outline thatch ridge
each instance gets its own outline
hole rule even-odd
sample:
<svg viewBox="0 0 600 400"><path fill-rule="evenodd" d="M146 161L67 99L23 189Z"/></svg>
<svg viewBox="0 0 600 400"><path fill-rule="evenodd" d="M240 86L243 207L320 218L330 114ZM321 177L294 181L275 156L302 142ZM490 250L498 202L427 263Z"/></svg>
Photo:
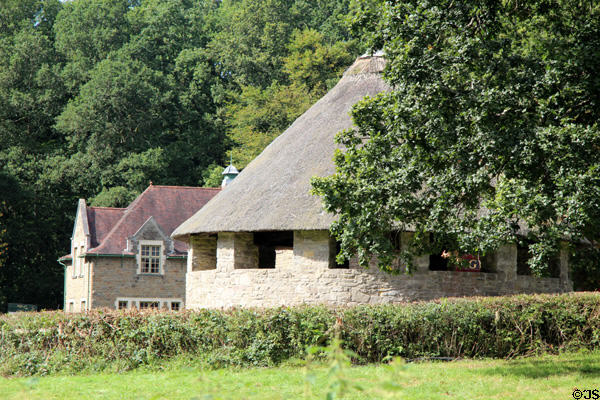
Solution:
<svg viewBox="0 0 600 400"><path fill-rule="evenodd" d="M181 239L190 234L201 233L282 230L303 230L328 229L335 217L323 210L320 198L310 194L310 179L314 176L328 176L335 172L333 160L334 150L338 147L334 142L335 133L353 127L349 113L352 106L367 95L371 96L390 89L380 76L386 62L381 56L358 58L334 88L292 123L290 127L265 148L240 174L236 179L193 216L178 227L171 236Z"/></svg>

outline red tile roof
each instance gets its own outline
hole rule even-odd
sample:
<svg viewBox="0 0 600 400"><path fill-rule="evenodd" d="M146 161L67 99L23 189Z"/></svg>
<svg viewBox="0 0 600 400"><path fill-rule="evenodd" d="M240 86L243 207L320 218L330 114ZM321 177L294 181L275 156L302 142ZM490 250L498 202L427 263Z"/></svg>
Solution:
<svg viewBox="0 0 600 400"><path fill-rule="evenodd" d="M151 185L125 209L94 207L88 207L87 212L88 220L92 242L88 253L95 254L126 254L127 239L136 233L143 224L152 216L167 236L170 236L174 229L190 217L219 192L220 188L209 188ZM188 248L186 242L174 241L175 253L185 254Z"/></svg>

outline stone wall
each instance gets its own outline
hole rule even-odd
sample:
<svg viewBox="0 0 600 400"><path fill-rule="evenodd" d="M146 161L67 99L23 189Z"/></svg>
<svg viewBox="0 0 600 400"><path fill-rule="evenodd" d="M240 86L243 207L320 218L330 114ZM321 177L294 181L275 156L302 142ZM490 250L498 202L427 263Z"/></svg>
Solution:
<svg viewBox="0 0 600 400"><path fill-rule="evenodd" d="M85 261L85 259L78 257L78 262L83 264L83 274L80 273L81 266L77 266L76 274L73 273L76 266L75 258L73 261L65 270L65 301L64 310L68 312L78 312L85 311L89 304L89 296L88 296L90 288L89 272L92 267L91 263ZM85 305L81 303L85 301ZM78 255L80 250L79 249L77 255Z"/></svg>
<svg viewBox="0 0 600 400"><path fill-rule="evenodd" d="M207 270L216 269L217 263L217 257L216 253L217 245L217 236L204 234L202 235L195 235L190 237L190 247L188 251L188 271Z"/></svg>
<svg viewBox="0 0 600 400"><path fill-rule="evenodd" d="M294 250L276 250L276 269L257 269L249 233L219 233L217 245L217 268L212 270L198 270L188 269L186 293L186 308L217 308L238 306L255 307L289 306L307 303L314 304L346 305L389 303L418 300L427 300L441 297L487 295L502 295L518 293L550 293L570 291L572 287L567 274L568 267L566 256L561 257L561 278L540 278L516 275L516 246L506 246L498 251L495 257L494 273L443 271L428 271L428 256L416 258L417 271L411 275L390 275L380 271L374 265L369 269L363 269L352 259L348 269L329 269L330 249L328 231L296 231L294 235ZM243 269L235 268L236 265L245 265Z"/></svg>
<svg viewBox="0 0 600 400"><path fill-rule="evenodd" d="M73 234L71 241L71 254L72 260L65 270L65 279L64 310L68 312L79 312L84 311L89 308L89 296L91 283L90 278L90 270L93 268L89 260L79 257L81 254L85 254L89 245L87 236L84 229L83 213L86 213L85 209L80 202L77 213Z"/></svg>
<svg viewBox="0 0 600 400"><path fill-rule="evenodd" d="M233 266L234 269L250 269L258 267L258 247L254 245L252 233L236 233L234 237L235 239L233 245L233 255L234 259ZM229 237L227 240L231 240Z"/></svg>
<svg viewBox="0 0 600 400"><path fill-rule="evenodd" d="M167 259L164 265L164 274L160 275L148 274L137 274L137 263L134 257L93 257L94 265L92 274L91 305L94 308L108 307L115 308L117 298L171 299L185 299L186 259Z"/></svg>

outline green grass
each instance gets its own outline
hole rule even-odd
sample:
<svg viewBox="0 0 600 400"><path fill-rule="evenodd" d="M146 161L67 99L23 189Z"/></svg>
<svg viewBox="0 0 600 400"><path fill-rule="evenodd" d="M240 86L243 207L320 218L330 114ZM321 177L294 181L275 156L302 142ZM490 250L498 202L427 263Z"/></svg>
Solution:
<svg viewBox="0 0 600 400"><path fill-rule="evenodd" d="M205 370L191 362L173 361L163 366L163 370L140 369L133 372L25 378L0 378L0 399L231 399L282 399L325 398L330 384L337 381L329 376L333 372L351 387L343 399L527 399L572 399L573 388L586 389L600 388L600 351L510 360L467 360L451 362L434 362L346 367L337 372L329 366L321 364L306 368L301 365L288 364L277 368L264 368Z"/></svg>

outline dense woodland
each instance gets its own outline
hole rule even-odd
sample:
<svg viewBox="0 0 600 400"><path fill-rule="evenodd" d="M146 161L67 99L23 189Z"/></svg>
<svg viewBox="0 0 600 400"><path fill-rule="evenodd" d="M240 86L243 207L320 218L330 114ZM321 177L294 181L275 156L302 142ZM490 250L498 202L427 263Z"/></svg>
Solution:
<svg viewBox="0 0 600 400"><path fill-rule="evenodd" d="M48 309L62 305L63 271L56 258L68 252L77 199L84 198L94 206L125 206L150 183L173 185L215 186L220 183L222 170L232 155L234 164L241 169L334 83L343 71L365 47L351 37L345 21L350 12L350 0L71 0L0 0L0 312L8 302L32 303Z"/></svg>

